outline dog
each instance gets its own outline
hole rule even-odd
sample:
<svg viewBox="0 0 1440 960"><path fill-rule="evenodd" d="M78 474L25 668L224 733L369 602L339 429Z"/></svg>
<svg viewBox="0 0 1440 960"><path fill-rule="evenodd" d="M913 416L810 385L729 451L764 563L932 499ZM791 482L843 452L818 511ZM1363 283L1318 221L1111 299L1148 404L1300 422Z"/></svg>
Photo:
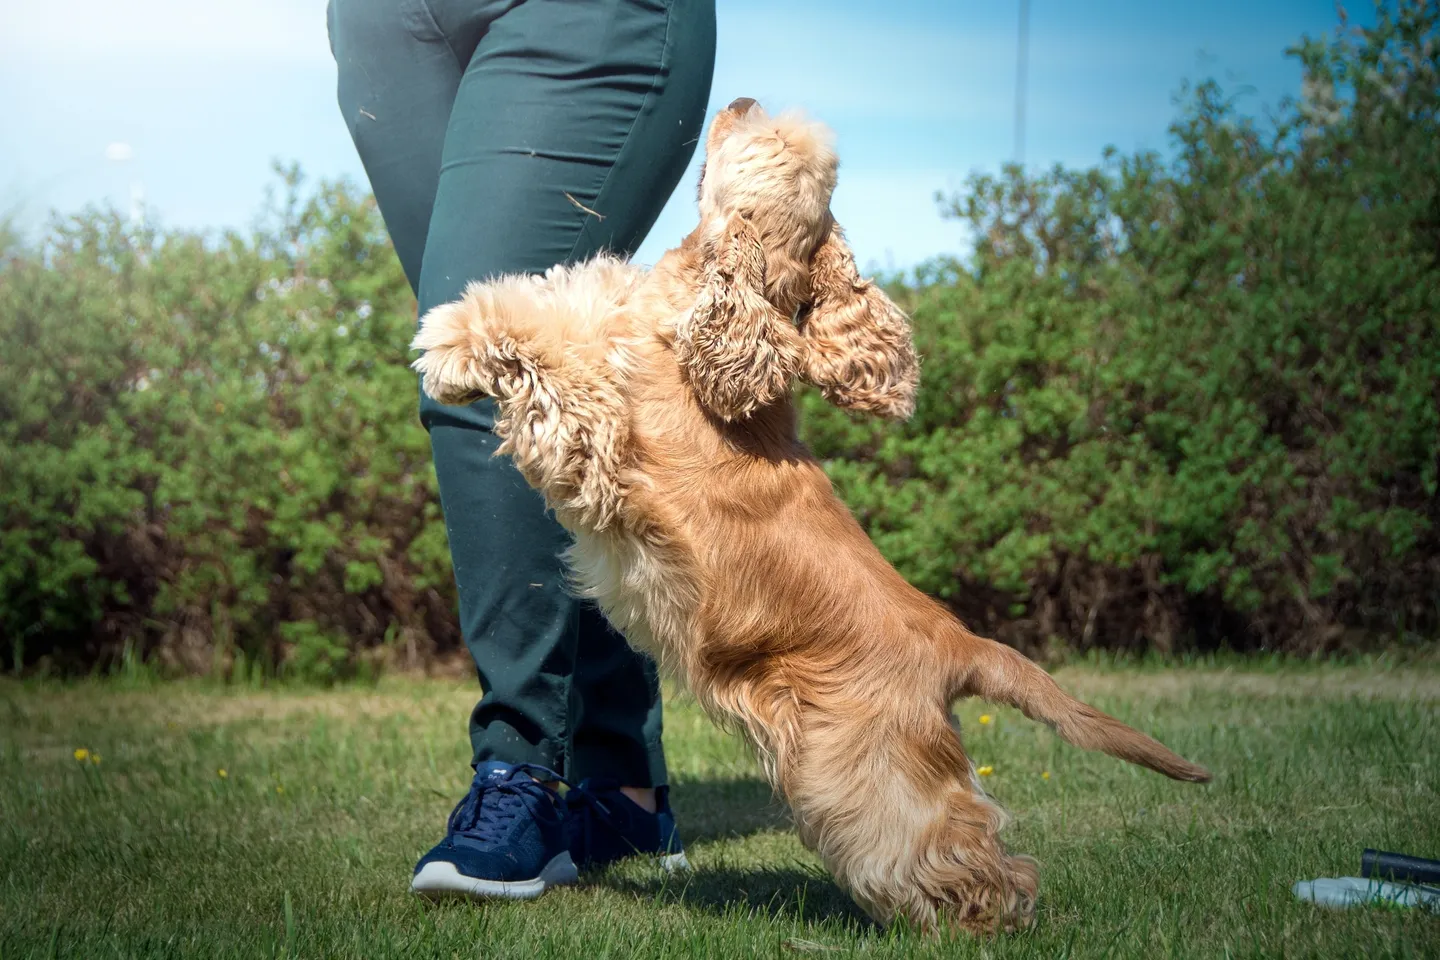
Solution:
<svg viewBox="0 0 1440 960"><path fill-rule="evenodd" d="M790 806L801 838L868 914L882 924L903 919L928 931L1006 932L1032 923L1038 870L1031 858L1007 853L998 836L1005 817L979 786L950 707L970 695L1018 708L1077 746L1105 752L1182 781L1207 781L1210 774L1149 737L1064 693L1046 672L1013 649L970 632L944 606L909 585L872 544L798 437L791 385L803 379L839 407L901 421L912 413L920 372L908 319L875 283L862 277L829 206L839 166L828 128L792 113L773 116L747 97L719 112L708 130L698 192L699 225L649 271L610 256L555 267L542 276L507 275L469 286L462 299L427 311L414 341L424 390L440 402L458 405L493 396L502 448L575 538L567 558L577 591L596 600L614 626L689 688L712 717L743 732L754 747L773 786Z"/></svg>

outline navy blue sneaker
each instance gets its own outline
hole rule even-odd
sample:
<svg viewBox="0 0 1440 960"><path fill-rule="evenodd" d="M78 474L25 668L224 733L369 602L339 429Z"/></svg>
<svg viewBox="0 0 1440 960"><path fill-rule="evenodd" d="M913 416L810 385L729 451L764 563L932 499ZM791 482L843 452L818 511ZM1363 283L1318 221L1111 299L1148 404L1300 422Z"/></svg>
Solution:
<svg viewBox="0 0 1440 960"><path fill-rule="evenodd" d="M657 811L653 815L622 794L617 780L589 778L567 792L565 799L569 808L569 844L572 860L581 868L599 868L623 858L638 855L655 856L666 871L686 870L689 866L668 800L668 787L656 788Z"/></svg>
<svg viewBox="0 0 1440 960"><path fill-rule="evenodd" d="M559 781L557 773L537 765L490 762L480 765L468 793L451 814L446 838L422 857L415 868L411 890L429 897L460 896L482 899L493 898L526 899L537 897L552 885L576 883L579 876L568 845L566 804L555 790L536 780Z"/></svg>

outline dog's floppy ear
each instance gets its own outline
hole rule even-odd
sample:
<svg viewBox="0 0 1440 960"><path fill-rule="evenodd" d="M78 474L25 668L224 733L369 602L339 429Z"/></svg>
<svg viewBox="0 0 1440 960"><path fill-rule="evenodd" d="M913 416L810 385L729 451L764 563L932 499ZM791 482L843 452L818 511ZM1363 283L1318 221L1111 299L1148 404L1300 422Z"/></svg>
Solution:
<svg viewBox="0 0 1440 960"><path fill-rule="evenodd" d="M702 285L693 307L676 322L675 356L700 402L722 420L739 420L785 395L801 367L801 343L791 320L780 313L765 297L766 261L759 234L746 215L730 215L719 235L705 241L702 265Z"/></svg>
<svg viewBox="0 0 1440 960"><path fill-rule="evenodd" d="M907 419L913 411L919 378L919 367L908 318L873 281L861 278L840 226L832 222L831 231L811 259L811 303L800 329L804 350L802 376L820 389L825 398L836 405L899 420Z"/></svg>

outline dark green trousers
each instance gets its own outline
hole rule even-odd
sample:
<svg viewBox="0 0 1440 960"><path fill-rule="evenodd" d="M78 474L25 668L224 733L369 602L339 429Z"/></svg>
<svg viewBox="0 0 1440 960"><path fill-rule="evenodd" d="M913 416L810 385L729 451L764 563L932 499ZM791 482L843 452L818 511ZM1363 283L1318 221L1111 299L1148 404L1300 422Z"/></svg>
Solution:
<svg viewBox="0 0 1440 960"><path fill-rule="evenodd" d="M629 255L641 243L694 155L713 78L715 0L331 0L328 15L332 51L338 66L338 100L421 313L460 296L467 282L506 273L534 273L605 250ZM422 395L419 414L430 435L459 597L462 633L475 661L483 694L470 719L474 761L539 762L575 779L601 774L638 787L665 783L661 707L654 663L632 651L592 605L567 593L560 555L569 538L508 461L491 457L497 445L490 403L446 408Z"/></svg>

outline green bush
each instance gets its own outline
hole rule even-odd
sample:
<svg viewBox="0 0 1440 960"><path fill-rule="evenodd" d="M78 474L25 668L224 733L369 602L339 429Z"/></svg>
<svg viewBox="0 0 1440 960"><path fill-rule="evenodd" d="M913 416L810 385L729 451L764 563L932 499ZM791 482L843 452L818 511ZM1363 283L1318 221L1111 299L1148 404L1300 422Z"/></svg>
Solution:
<svg viewBox="0 0 1440 960"><path fill-rule="evenodd" d="M923 389L914 421L898 428L849 417L804 394L804 433L883 552L918 586L949 601L967 620L1018 645L1177 650L1219 645L1319 652L1403 636L1433 636L1440 625L1440 153L1437 15L1434 4L1406 0L1371 29L1299 45L1306 91L1263 125L1247 119L1209 83L1194 89L1174 130L1175 156L1109 154L1097 169L979 177L945 205L977 238L973 257L933 262L893 292L913 314L924 359ZM210 237L129 228L114 214L92 213L58 224L37 250L0 234L0 642L10 664L79 669L145 658L168 669L251 676L258 670L329 681L400 657L418 662L459 648L447 551L407 348L415 307L372 202L337 184L303 193L291 170L282 203L253 234Z"/></svg>
<svg viewBox="0 0 1440 960"><path fill-rule="evenodd" d="M298 174L289 173L285 201L253 236L204 237L129 229L114 215L88 214L58 226L38 251L11 250L0 274L0 626L13 664L47 657L62 669L106 661L129 646L182 671L227 670L233 661L278 665L296 654L296 671L318 677L347 670L329 637L344 636L357 653L389 644L416 654L456 642L450 573L426 438L414 412L418 387L406 364L415 306L372 203L338 186L325 186L301 203Z"/></svg>
<svg viewBox="0 0 1440 960"><path fill-rule="evenodd" d="M1212 83L1194 89L1174 132L1175 157L1109 155L1098 169L974 178L947 206L978 238L971 262L934 263L913 288L897 291L913 312L925 362L917 417L897 433L850 421L808 397L807 433L873 537L912 582L949 600L966 618L1018 644L1173 648L1220 643L1313 651L1398 635L1433 635L1440 623L1437 457L1440 452L1440 92L1435 4L1406 3L1369 33L1343 29L1329 42L1308 41L1294 50L1305 70L1305 94L1264 127L1241 117Z"/></svg>

